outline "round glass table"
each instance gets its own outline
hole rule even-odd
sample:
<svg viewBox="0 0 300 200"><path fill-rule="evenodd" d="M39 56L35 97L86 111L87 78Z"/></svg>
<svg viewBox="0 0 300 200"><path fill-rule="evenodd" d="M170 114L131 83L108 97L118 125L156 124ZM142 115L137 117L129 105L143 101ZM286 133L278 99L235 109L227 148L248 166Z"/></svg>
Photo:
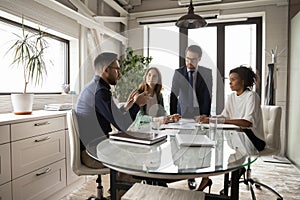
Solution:
<svg viewBox="0 0 300 200"><path fill-rule="evenodd" d="M109 139L97 139L89 143L87 150L90 155L101 162L106 166L110 168L112 172L117 171L136 176L158 179L172 179L176 180L193 178L207 176L232 173L231 178L231 192L230 199L238 199L239 169L250 164L256 160L259 154L246 135L238 129L223 129L217 130L213 141L213 145L193 145L193 139L196 139L197 135L205 135L209 136L209 129L167 129L167 126L165 130L155 132L159 134L167 134L168 136L166 140L150 145L132 143ZM179 134L189 135L191 141L191 145L179 145L176 135ZM115 187L111 185L111 190ZM115 181L114 177L111 181Z"/></svg>

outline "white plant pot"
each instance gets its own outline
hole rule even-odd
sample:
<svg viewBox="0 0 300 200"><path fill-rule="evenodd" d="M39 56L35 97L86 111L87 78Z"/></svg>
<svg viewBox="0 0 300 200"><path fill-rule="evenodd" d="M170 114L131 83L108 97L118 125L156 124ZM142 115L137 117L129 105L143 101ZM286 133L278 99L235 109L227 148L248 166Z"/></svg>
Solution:
<svg viewBox="0 0 300 200"><path fill-rule="evenodd" d="M27 94L19 93L13 93L15 94L11 94L11 98L13 109L14 114L18 115L22 115L31 114L32 112L32 107L33 103L34 95L33 93L25 93Z"/></svg>

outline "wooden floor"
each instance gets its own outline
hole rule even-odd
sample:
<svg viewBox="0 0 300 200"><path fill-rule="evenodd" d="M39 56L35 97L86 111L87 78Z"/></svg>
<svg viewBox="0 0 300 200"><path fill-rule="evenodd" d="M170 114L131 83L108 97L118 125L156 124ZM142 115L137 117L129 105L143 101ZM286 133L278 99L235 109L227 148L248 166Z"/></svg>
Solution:
<svg viewBox="0 0 300 200"><path fill-rule="evenodd" d="M275 189L279 193L283 196L284 200L300 200L300 170L291 164L280 164L264 162L259 158L255 163L251 165L252 171L252 177L265 184ZM95 177L89 177L88 181L80 188L62 199L63 200L82 200L86 199L91 194L95 193L96 186L95 181ZM276 199L274 195L264 188L261 190L255 188L255 192L257 200L269 200ZM213 182L212 189L211 193L218 193L222 187L223 181L223 176L214 176L210 177ZM240 200L246 200L251 199L250 191L247 189L246 185L242 184L240 186ZM168 185L169 187L174 188L188 190L187 181L183 180ZM109 187L109 175L105 175L107 176L103 176L103 184L105 189L104 194L106 196L108 195L107 190ZM197 178L196 181L200 182L202 178ZM208 188L204 191L208 193Z"/></svg>

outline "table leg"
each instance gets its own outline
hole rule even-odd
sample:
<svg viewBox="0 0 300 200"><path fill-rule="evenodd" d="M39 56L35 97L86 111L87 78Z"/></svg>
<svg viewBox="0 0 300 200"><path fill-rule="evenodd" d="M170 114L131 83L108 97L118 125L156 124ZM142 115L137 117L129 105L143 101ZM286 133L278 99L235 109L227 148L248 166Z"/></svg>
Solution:
<svg viewBox="0 0 300 200"><path fill-rule="evenodd" d="M117 180L118 174L119 172L115 170L111 169L110 170L110 184L111 196L111 200L117 200L121 197L118 196L120 195L118 191L120 190L124 190L126 191L128 190L133 186L134 182L127 182L127 180L121 180L118 178Z"/></svg>
<svg viewBox="0 0 300 200"><path fill-rule="evenodd" d="M230 199L233 200L238 200L239 198L239 170L236 170L232 172L231 175L231 194Z"/></svg>
<svg viewBox="0 0 300 200"><path fill-rule="evenodd" d="M224 194L224 195L228 196L229 184L229 173L225 173L227 174L224 174L224 192L223 190Z"/></svg>
<svg viewBox="0 0 300 200"><path fill-rule="evenodd" d="M118 196L116 184L117 171L116 171L112 169L110 169L110 188L111 200L117 200L117 196Z"/></svg>

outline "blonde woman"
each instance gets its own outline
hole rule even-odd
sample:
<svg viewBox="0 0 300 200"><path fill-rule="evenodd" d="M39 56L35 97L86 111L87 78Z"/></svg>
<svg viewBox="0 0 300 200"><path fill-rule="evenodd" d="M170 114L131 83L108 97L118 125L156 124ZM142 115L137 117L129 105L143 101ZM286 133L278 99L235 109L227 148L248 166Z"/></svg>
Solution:
<svg viewBox="0 0 300 200"><path fill-rule="evenodd" d="M164 103L163 96L161 92L162 86L162 77L160 72L158 68L154 67L149 67L146 71L142 82L137 89L139 94L143 93L148 96L148 99L147 104L141 107L139 112L134 123L134 126L137 127L141 126L146 123L150 123L152 121L158 121L162 124L167 123L170 121L178 122L179 118L179 114L169 115L167 117L167 113L164 107Z"/></svg>

